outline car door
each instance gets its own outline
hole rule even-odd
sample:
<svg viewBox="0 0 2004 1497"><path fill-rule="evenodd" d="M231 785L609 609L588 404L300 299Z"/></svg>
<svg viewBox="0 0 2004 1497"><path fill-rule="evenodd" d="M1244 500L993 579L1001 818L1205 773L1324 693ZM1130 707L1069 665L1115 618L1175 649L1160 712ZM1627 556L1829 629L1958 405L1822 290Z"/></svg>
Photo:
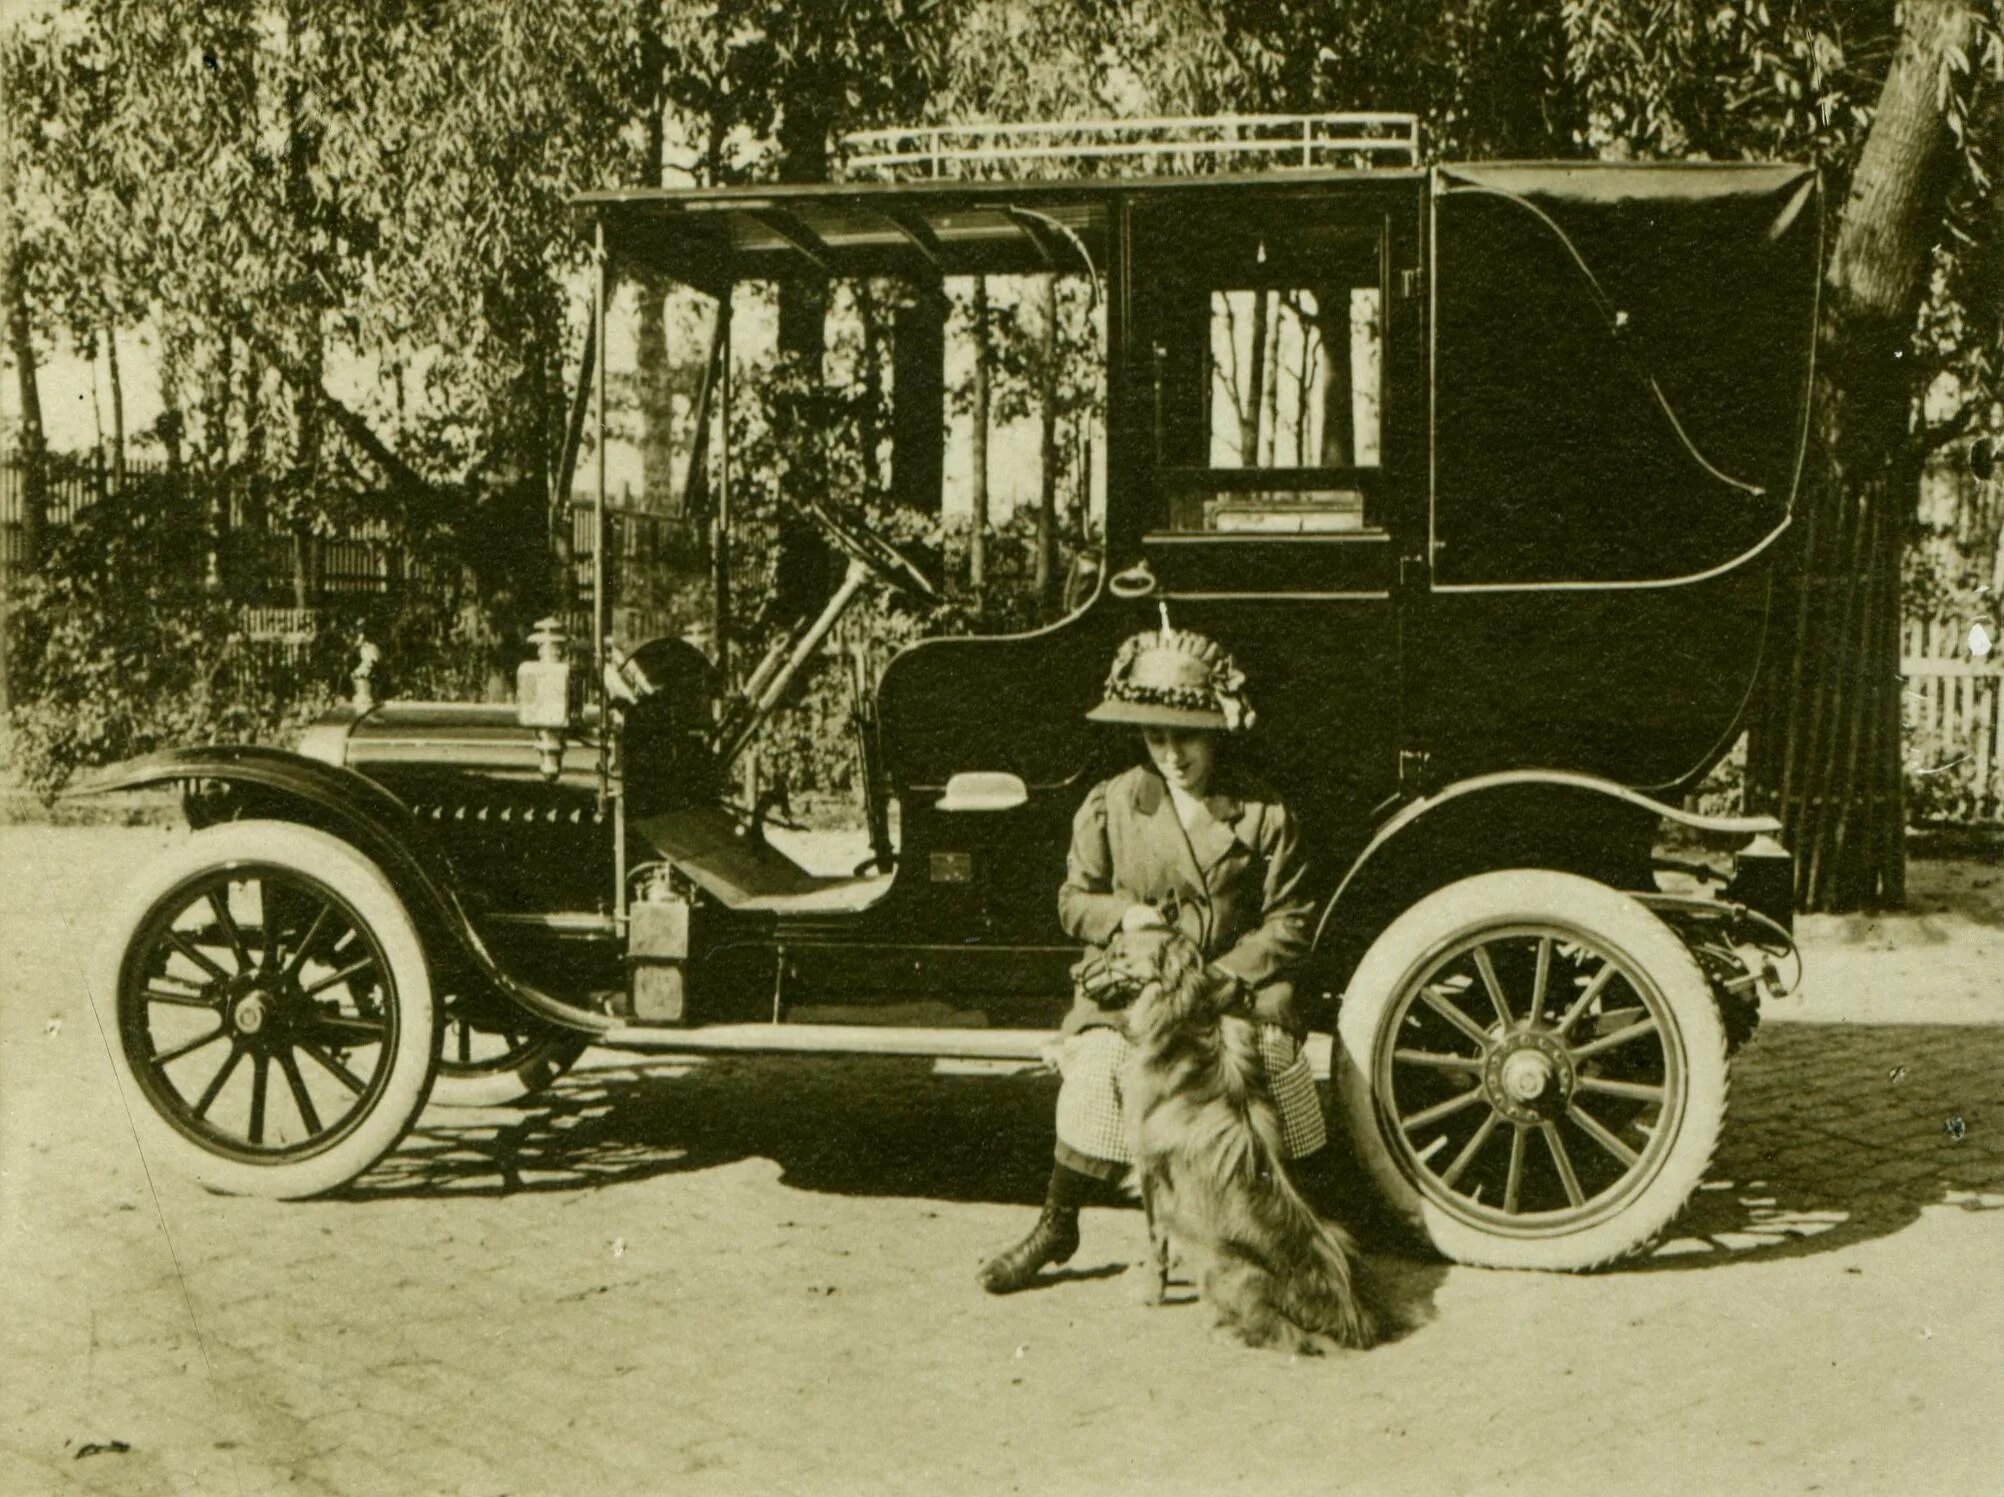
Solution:
<svg viewBox="0 0 2004 1497"><path fill-rule="evenodd" d="M1412 725L1444 775L1533 767L1589 771L1662 792L1695 779L1730 742L1755 685L1771 615L1769 579L1803 452L1820 267L1816 176L1801 168L1737 165L1660 167L1590 165L1442 167L1434 203L1434 374L1429 597L1421 641L1423 718Z"/></svg>
<svg viewBox="0 0 2004 1497"><path fill-rule="evenodd" d="M1424 499L1424 349L1419 277L1423 178L1251 186L1135 204L1131 219L1132 329L1129 380L1143 425L1140 548L1147 567L1128 587L1166 605L1172 622L1218 637L1246 669L1259 722L1249 745L1324 848L1354 840L1374 807L1396 788L1403 711L1400 632L1402 558L1417 544Z"/></svg>

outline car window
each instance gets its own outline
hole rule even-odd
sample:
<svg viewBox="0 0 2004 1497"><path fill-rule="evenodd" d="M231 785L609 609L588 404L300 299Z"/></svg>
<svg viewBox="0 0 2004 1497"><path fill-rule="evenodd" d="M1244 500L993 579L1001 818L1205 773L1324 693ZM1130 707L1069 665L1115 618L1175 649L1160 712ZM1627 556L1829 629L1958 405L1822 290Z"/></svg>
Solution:
<svg viewBox="0 0 2004 1497"><path fill-rule="evenodd" d="M1150 301L1158 481L1167 498L1168 529L1180 532L1314 534L1364 529L1371 474L1380 466L1383 347L1382 235L1370 228L1319 220L1310 204L1296 203L1292 213L1222 216L1217 224L1168 226L1142 235L1141 253L1161 255Z"/></svg>
<svg viewBox="0 0 2004 1497"><path fill-rule="evenodd" d="M1207 466L1215 470L1287 470L1377 467L1379 453L1380 289L1326 284L1319 288L1306 286L1217 289L1210 294L1210 447ZM1327 532L1362 528L1365 504L1361 488L1332 472L1328 483L1305 487L1211 491L1199 486L1171 511L1173 528L1222 531Z"/></svg>

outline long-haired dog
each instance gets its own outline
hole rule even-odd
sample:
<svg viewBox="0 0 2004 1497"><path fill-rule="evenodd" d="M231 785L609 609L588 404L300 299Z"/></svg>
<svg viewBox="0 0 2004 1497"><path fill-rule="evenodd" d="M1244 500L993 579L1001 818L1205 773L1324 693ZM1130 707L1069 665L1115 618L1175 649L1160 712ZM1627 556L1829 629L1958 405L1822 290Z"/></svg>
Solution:
<svg viewBox="0 0 2004 1497"><path fill-rule="evenodd" d="M1265 1078L1254 1020L1220 1006L1228 991L1211 976L1196 945L1170 931L1146 930L1121 936L1110 955L1142 988L1126 1013L1125 1030L1135 1052L1123 1079L1124 1107L1135 1136L1136 1169L1149 1231L1152 1257L1148 1301L1160 1304L1168 1279L1172 1239L1219 1324L1250 1345L1316 1355L1334 1347L1364 1348L1381 1339L1380 1319L1361 1295L1349 1237L1307 1204L1287 1172L1282 1119Z"/></svg>

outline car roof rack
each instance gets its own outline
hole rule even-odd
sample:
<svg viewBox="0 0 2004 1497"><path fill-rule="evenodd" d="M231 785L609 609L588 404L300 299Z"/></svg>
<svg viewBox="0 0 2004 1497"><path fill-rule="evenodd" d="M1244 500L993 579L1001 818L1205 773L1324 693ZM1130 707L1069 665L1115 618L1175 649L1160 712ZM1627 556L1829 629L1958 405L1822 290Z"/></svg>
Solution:
<svg viewBox="0 0 2004 1497"><path fill-rule="evenodd" d="M1323 113L1045 121L897 127L854 132L844 136L850 172L873 172L894 181L1087 173L1114 165L1193 175L1250 160L1269 168L1417 166L1420 160L1419 116L1409 113Z"/></svg>

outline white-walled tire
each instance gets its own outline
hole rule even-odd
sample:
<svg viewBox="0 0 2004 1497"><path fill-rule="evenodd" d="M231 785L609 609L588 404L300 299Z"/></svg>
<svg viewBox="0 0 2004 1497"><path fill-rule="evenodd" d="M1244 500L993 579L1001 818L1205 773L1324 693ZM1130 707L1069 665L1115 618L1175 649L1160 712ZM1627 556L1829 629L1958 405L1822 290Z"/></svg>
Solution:
<svg viewBox="0 0 2004 1497"><path fill-rule="evenodd" d="M1636 900L1591 880L1550 870L1504 870L1463 879L1418 901L1380 934L1353 975L1340 1010L1334 1075L1337 1104L1374 1186L1394 1212L1445 1257L1471 1265L1554 1270L1584 1270L1648 1246L1679 1212L1712 1160L1727 1099L1726 1039L1708 983L1678 936Z"/></svg>
<svg viewBox="0 0 2004 1497"><path fill-rule="evenodd" d="M375 865L344 840L286 821L244 821L201 829L141 871L115 903L92 971L93 993L110 1031L113 1064L148 1157L221 1192L287 1199L319 1195L354 1180L397 1144L426 1100L437 1053L437 1015L421 940L397 893Z"/></svg>

